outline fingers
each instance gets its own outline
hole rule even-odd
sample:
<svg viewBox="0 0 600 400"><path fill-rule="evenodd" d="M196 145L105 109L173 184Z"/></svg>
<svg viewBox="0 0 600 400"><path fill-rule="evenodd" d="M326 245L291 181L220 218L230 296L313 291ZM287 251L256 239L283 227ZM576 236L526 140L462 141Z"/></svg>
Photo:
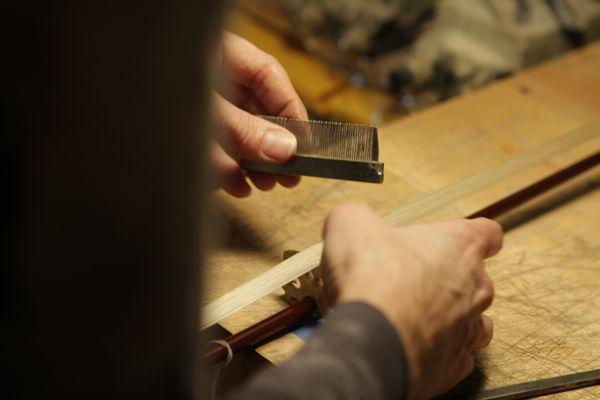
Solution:
<svg viewBox="0 0 600 400"><path fill-rule="evenodd" d="M215 144L211 150L211 157L219 180L222 188L228 193L235 197L241 198L246 197L251 193L251 189L247 182L243 173L236 162L219 146Z"/></svg>
<svg viewBox="0 0 600 400"><path fill-rule="evenodd" d="M268 115L269 113L264 106L251 90L239 85L235 85L235 89L236 93L232 101L235 105L244 110L249 112L254 115Z"/></svg>
<svg viewBox="0 0 600 400"><path fill-rule="evenodd" d="M238 104L243 110L218 95L216 97L216 111L226 130L230 134L225 145L233 156L259 162L282 163L288 161L295 152L297 143L295 136L280 126L266 121L249 113L278 115L298 119L307 119L308 115L287 74L278 62L274 58L238 36L225 32L222 43L222 62L230 71L237 90ZM226 172L228 178L226 190L240 198L249 194L249 187L238 167L236 171L231 163L231 157L226 159L219 155L221 169ZM249 172L248 177L256 187L262 190L270 190L278 183L289 188L296 186L299 182L299 177Z"/></svg>
<svg viewBox="0 0 600 400"><path fill-rule="evenodd" d="M263 191L267 191L272 190L275 186L277 182L275 178L271 175L263 173L258 172L248 171L247 173L248 177L257 188Z"/></svg>
<svg viewBox="0 0 600 400"><path fill-rule="evenodd" d="M475 365L475 358L471 352L469 352L463 356L463 358L460 364L461 368L458 375L458 378L451 387L464 379L474 371Z"/></svg>
<svg viewBox="0 0 600 400"><path fill-rule="evenodd" d="M478 268L475 272L475 289L472 295L471 302L471 315L478 315L485 311L492 304L494 296L494 288L492 280L483 268Z"/></svg>
<svg viewBox="0 0 600 400"><path fill-rule="evenodd" d="M484 258L490 257L498 253L502 249L503 233L502 227L495 221L485 218L477 218L475 219L466 219L442 222L436 224L451 232L454 237L459 240L461 245L474 248L477 254Z"/></svg>
<svg viewBox="0 0 600 400"><path fill-rule="evenodd" d="M287 161L296 151L296 140L295 136L280 126L253 115L236 107L220 96L216 94L216 111L219 116L219 120L230 134L228 140L232 153L242 158L260 162L281 163Z"/></svg>
<svg viewBox="0 0 600 400"><path fill-rule="evenodd" d="M474 350L480 349L487 346L491 342L493 335L493 323L491 319L484 315L480 315L472 320L469 329L468 335L469 339L456 359L456 364L455 373L451 373L447 386L443 388L443 392L453 387L473 372L476 363L475 360Z"/></svg>
<svg viewBox="0 0 600 400"><path fill-rule="evenodd" d="M491 257L496 254L501 250L503 241L503 231L501 225L494 221L486 218L478 218L466 221L469 227L479 234L480 238L483 240L482 247L485 258Z"/></svg>
<svg viewBox="0 0 600 400"><path fill-rule="evenodd" d="M470 348L479 349L488 346L491 341L493 337L493 321L488 316L484 315L480 315L477 321L477 331Z"/></svg>
<svg viewBox="0 0 600 400"><path fill-rule="evenodd" d="M480 314L471 318L468 323L468 340L466 340L464 348L468 351L485 347L491 342L493 335L493 321L487 315Z"/></svg>
<svg viewBox="0 0 600 400"><path fill-rule="evenodd" d="M230 69L234 81L240 85L251 90L264 106L269 114L298 119L307 119L308 117L305 107L296 92L286 72L276 59L256 47L249 42L233 34L225 32L222 43L223 61L226 67Z"/></svg>
<svg viewBox="0 0 600 400"><path fill-rule="evenodd" d="M465 220L470 229L474 231L476 236L471 239L482 258L490 257L498 253L502 247L503 233L501 226L494 221L484 218L479 218L472 220ZM483 263L475 263L474 278L475 276L475 289L472 295L471 304L471 311L472 315L479 315L489 307L493 301L494 293L493 283L486 271L482 267Z"/></svg>
<svg viewBox="0 0 600 400"><path fill-rule="evenodd" d="M459 358L459 364L457 379L450 384L453 386L465 378L474 370L475 364L475 358L472 350L480 349L489 345L493 337L493 321L488 316L480 315L474 319L469 334L470 338L468 342L465 350Z"/></svg>
<svg viewBox="0 0 600 400"><path fill-rule="evenodd" d="M282 175L276 174L272 176L276 179L279 184L287 188L292 188L298 185L301 179L301 177L300 176L290 175Z"/></svg>
<svg viewBox="0 0 600 400"><path fill-rule="evenodd" d="M246 173L248 177L256 187L262 191L268 191L273 189L278 182L282 186L288 188L293 188L301 181L299 176L286 175L272 174L250 171Z"/></svg>
<svg viewBox="0 0 600 400"><path fill-rule="evenodd" d="M248 184L244 173L233 159L219 146L215 144L211 150L211 156L220 185L226 192L235 197L240 198L247 197L251 192L251 188ZM277 182L286 187L294 187L299 181L299 177L278 175L277 176L256 172L248 172L248 177L253 184L261 191L268 191L274 188Z"/></svg>

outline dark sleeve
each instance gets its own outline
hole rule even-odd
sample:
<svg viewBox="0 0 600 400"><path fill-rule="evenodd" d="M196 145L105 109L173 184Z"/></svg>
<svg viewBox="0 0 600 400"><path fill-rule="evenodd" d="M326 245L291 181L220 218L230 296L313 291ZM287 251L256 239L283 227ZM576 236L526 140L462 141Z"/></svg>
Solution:
<svg viewBox="0 0 600 400"><path fill-rule="evenodd" d="M270 368L262 372L229 399L324 399L406 399L408 391L408 369L402 343L395 330L388 321L378 310L364 303L347 303L337 307L327 321L301 351L281 366Z"/></svg>

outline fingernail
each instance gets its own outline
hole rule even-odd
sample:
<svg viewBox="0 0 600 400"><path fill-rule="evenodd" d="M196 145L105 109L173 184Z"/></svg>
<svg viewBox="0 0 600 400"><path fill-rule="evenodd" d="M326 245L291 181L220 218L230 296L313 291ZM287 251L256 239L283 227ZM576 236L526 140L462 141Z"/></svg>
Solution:
<svg viewBox="0 0 600 400"><path fill-rule="evenodd" d="M282 162L288 160L294 153L296 149L296 139L294 135L284 130L270 130L265 133L261 144L261 148L264 155L276 161Z"/></svg>

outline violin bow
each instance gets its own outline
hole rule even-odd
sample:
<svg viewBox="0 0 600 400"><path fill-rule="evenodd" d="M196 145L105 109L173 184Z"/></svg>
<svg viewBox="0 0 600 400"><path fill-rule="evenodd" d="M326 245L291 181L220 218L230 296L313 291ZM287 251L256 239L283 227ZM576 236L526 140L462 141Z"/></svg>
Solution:
<svg viewBox="0 0 600 400"><path fill-rule="evenodd" d="M309 296L304 298L279 312L215 344L214 348L202 356L202 361L208 365L212 365L226 359L242 349L251 348L269 341L285 332L316 311L317 307L315 300ZM467 220L482 217L493 219L497 218L567 181L600 164L600 151L591 155L510 195L503 198L486 207L467 216Z"/></svg>

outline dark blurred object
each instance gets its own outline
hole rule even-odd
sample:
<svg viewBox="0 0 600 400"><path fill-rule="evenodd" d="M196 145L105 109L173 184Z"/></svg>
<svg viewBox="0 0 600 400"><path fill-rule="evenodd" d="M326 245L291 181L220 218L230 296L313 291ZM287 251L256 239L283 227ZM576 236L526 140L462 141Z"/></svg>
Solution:
<svg viewBox="0 0 600 400"><path fill-rule="evenodd" d="M1 144L7 186L4 191L2 261L2 397L6 399L111 399L196 398L195 352L198 328L201 249L206 237L201 233L203 150L207 145L208 118L208 61L219 34L221 10L218 3L153 0L141 4L117 1L89 2L51 1L5 2L1 5L3 63Z"/></svg>
<svg viewBox="0 0 600 400"><path fill-rule="evenodd" d="M285 3L292 14L293 22L300 35L313 35L333 41L340 51L373 57L396 48L410 44L416 39L424 22L432 16L436 0L413 1L409 0L379 0L375 1L353 0L327 1L309 0L286 0Z"/></svg>
<svg viewBox="0 0 600 400"><path fill-rule="evenodd" d="M596 0L381 0L374 1L354 0L287 0L280 2L265 0L251 0L239 4L256 15L269 20L279 28L285 27L308 50L350 76L362 75L361 84L382 88L400 95L402 105L407 108L416 108L442 100L508 75L596 39L600 37L600 2ZM286 23L272 21L277 19L285 19ZM278 9L275 14L267 8Z"/></svg>

